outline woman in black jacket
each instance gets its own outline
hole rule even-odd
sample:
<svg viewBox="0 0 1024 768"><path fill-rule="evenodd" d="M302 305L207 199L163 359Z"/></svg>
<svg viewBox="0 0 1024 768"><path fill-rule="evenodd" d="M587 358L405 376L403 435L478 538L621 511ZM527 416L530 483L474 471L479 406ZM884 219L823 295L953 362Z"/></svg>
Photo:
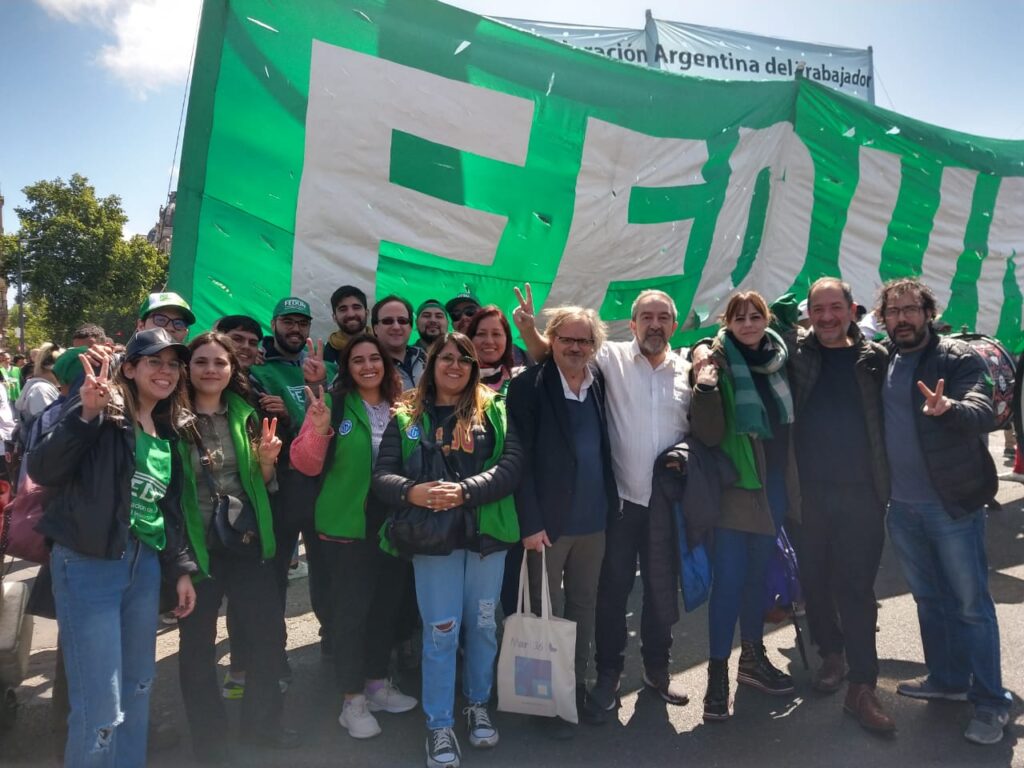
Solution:
<svg viewBox="0 0 1024 768"><path fill-rule="evenodd" d="M181 506L182 468L175 446L178 429L188 417L184 370L189 355L186 346L173 342L164 329L140 330L128 343L125 359L112 378L105 360L96 374L83 355L88 374L80 392L80 402L74 403L29 458L29 473L37 483L56 489L38 529L52 542L51 571L71 706L64 766L144 766L150 695L155 670L155 648L161 573L175 584L178 601L174 614L183 619L194 607L195 595L190 576L197 568L186 547Z"/></svg>
<svg viewBox="0 0 1024 768"><path fill-rule="evenodd" d="M413 559L418 604L423 621L423 706L430 732L426 744L428 768L458 768L460 747L453 733L456 657L461 627L464 631L464 690L470 743L476 747L494 747L499 738L486 710L492 688L497 647L495 615L508 547L519 539L519 527L512 495L520 478L522 459L516 435L508 431L503 399L480 382L480 368L472 342L461 333L450 333L432 347L420 385L400 407L384 432L374 473L373 490L390 507L419 508L430 520L447 523L441 536L434 535L429 543L391 529L390 544Z"/></svg>

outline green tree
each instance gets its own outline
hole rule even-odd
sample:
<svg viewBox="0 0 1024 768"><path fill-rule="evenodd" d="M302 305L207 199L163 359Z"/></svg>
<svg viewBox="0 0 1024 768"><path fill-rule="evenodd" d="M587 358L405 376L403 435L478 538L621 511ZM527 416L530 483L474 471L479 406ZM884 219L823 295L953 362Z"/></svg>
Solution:
<svg viewBox="0 0 1024 768"><path fill-rule="evenodd" d="M95 189L83 175L73 174L69 180L39 181L23 189L28 205L15 209L22 227L15 239L22 244L27 301L34 309L41 329L55 341L65 342L73 329L84 322L101 323L109 335L130 334L138 307L146 295L165 284L168 260L139 235L125 241L121 235L127 219L118 196L97 197ZM17 253L8 253L5 247L5 272L16 281Z"/></svg>

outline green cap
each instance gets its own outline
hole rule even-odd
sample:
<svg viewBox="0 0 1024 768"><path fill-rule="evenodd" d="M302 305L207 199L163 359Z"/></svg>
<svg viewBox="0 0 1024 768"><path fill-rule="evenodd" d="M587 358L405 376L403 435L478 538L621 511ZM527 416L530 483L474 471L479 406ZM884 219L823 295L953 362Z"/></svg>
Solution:
<svg viewBox="0 0 1024 768"><path fill-rule="evenodd" d="M89 346L80 346L67 349L61 354L53 364L52 371L60 384L64 385L68 385L74 382L78 377L84 373L84 370L79 356L89 350Z"/></svg>
<svg viewBox="0 0 1024 768"><path fill-rule="evenodd" d="M428 299L420 304L416 311L415 316L418 317L425 309L432 308L437 308L446 311L444 307L440 301L436 299Z"/></svg>
<svg viewBox="0 0 1024 768"><path fill-rule="evenodd" d="M312 317L310 306L307 302L297 297L288 297L279 301L274 310L273 319L285 315L301 315L311 319Z"/></svg>
<svg viewBox="0 0 1024 768"><path fill-rule="evenodd" d="M175 308L182 312L185 320L190 325L195 323L196 319L189 305L179 294L172 292L160 292L150 294L143 302L139 310L139 319L143 320L149 315L161 308Z"/></svg>

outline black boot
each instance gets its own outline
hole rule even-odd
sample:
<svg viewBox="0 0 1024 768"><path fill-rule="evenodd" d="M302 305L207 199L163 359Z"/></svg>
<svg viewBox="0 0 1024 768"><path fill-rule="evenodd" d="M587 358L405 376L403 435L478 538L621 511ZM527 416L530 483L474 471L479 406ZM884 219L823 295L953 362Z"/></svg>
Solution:
<svg viewBox="0 0 1024 768"><path fill-rule="evenodd" d="M773 666L768 659L763 644L743 640L737 681L773 695L785 695L795 691L791 677Z"/></svg>
<svg viewBox="0 0 1024 768"><path fill-rule="evenodd" d="M707 691L704 698L704 710L703 717L705 721L724 721L730 717L729 696L728 659L722 660L710 659L708 666L708 680Z"/></svg>

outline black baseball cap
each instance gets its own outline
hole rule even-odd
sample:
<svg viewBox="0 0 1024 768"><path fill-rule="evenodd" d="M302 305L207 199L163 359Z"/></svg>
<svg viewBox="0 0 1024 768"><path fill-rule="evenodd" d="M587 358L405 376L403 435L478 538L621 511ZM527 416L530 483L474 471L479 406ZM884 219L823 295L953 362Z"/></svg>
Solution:
<svg viewBox="0 0 1024 768"><path fill-rule="evenodd" d="M172 339L164 328L154 328L137 331L129 340L125 349L125 359L132 360L144 356L153 356L168 348L173 348L179 359L186 364L190 358L190 352L187 346Z"/></svg>

